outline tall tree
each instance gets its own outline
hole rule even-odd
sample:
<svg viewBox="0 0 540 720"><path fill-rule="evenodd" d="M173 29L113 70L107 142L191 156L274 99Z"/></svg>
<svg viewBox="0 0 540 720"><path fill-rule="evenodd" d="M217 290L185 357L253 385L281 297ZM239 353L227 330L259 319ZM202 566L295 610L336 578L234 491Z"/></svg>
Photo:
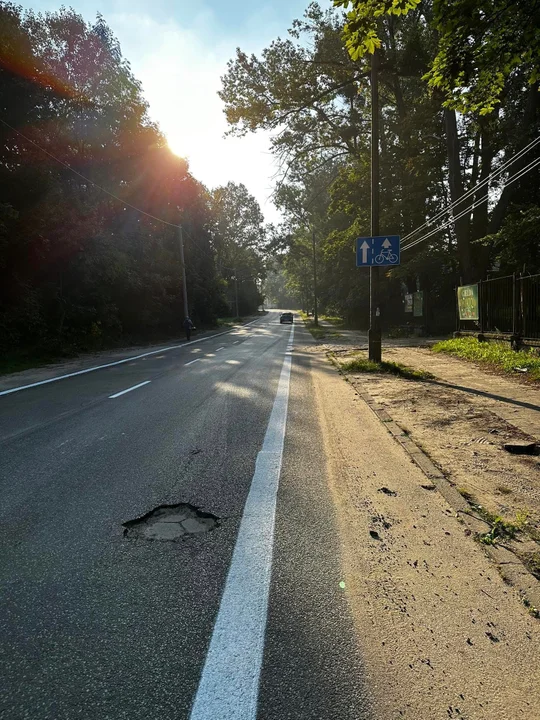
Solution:
<svg viewBox="0 0 540 720"><path fill-rule="evenodd" d="M244 185L230 182L225 186L216 188L211 195L211 210L213 219L214 243L219 271L227 283L231 305L236 306L236 296L238 292L239 311L243 313L254 312L263 300L258 290L265 276L264 256L266 239L266 229L264 223L264 218L257 200L252 196Z"/></svg>
<svg viewBox="0 0 540 720"><path fill-rule="evenodd" d="M489 265L489 256L472 242L499 230L512 201L520 192L519 184L510 184L499 194L500 181L525 168L530 156L523 156L509 171L493 180L491 174L499 168L510 153L525 147L539 132L539 39L540 9L537 3L520 2L509 3L504 0L482 0L478 2L438 0L421 2L417 0L334 0L335 5L348 7L344 29L345 43L352 58L362 58L379 48L385 58L387 53L383 29L397 18L403 24L403 17L423 13L437 40L424 78L443 107L446 143L449 199L456 204L454 211L455 221L453 231L456 239L462 277L468 281L482 275ZM460 200L478 182L485 182L469 199ZM508 116L515 117L513 129L508 124ZM516 107L522 106L524 111L515 115ZM494 207L488 213L488 199Z"/></svg>
<svg viewBox="0 0 540 720"><path fill-rule="evenodd" d="M171 154L161 133L149 120L140 87L103 17L90 24L71 9L37 15L3 1L0 5L0 109L0 184L3 202L0 208L0 343L4 349L23 344L49 348L92 346L119 337L140 339L179 328L182 311L181 268L177 226L181 218L189 217L192 237L186 241L191 299L201 320L210 320L223 309L222 287L217 276L212 245L210 207L206 190L192 177L185 161Z"/></svg>

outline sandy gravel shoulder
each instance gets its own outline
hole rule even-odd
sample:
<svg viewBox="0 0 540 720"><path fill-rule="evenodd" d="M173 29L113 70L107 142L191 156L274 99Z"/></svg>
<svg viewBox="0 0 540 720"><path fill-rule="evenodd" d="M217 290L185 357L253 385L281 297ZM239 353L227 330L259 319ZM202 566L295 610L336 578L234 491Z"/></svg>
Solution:
<svg viewBox="0 0 540 720"><path fill-rule="evenodd" d="M313 382L325 439L330 485L338 516L345 587L376 702L376 719L446 720L450 718L486 720L494 718L538 720L540 704L540 623L529 614L515 591L504 583L483 551L483 547L468 536L449 504L426 483L425 476L398 444L394 442L378 419L329 363L324 354L310 347L295 349L313 353Z"/></svg>
<svg viewBox="0 0 540 720"><path fill-rule="evenodd" d="M351 382L362 391L369 393L431 458L439 466L451 483L470 499L510 522L521 523L528 536L540 542L540 456L511 455L503 449L507 442L533 442L540 437L540 391L498 376L492 376L464 362L432 353L424 349L405 348L386 350L385 359L397 361L414 368L431 371L436 378L428 382L411 381L390 375L370 374L349 375ZM524 536L513 548L523 555L540 551L540 546L527 544ZM341 354L339 358L343 361L348 356Z"/></svg>

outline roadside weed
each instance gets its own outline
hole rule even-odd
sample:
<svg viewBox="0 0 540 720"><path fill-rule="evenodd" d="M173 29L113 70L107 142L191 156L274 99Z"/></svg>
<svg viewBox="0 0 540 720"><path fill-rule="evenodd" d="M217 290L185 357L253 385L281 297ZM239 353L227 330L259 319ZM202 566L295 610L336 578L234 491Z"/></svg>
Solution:
<svg viewBox="0 0 540 720"><path fill-rule="evenodd" d="M526 372L526 377L540 382L540 356L531 349L516 351L512 350L508 343L502 342L481 342L472 337L461 337L442 341L435 344L432 348L432 352L449 354L466 360L478 362L500 369L507 373L513 373L517 371Z"/></svg>

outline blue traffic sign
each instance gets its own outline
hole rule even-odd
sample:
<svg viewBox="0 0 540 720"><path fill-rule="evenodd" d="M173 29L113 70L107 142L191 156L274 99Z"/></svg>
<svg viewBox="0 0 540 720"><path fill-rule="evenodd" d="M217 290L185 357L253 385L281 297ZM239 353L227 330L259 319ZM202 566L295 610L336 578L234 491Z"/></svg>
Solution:
<svg viewBox="0 0 540 720"><path fill-rule="evenodd" d="M356 243L356 267L400 265L400 236L394 235L373 237L357 238Z"/></svg>

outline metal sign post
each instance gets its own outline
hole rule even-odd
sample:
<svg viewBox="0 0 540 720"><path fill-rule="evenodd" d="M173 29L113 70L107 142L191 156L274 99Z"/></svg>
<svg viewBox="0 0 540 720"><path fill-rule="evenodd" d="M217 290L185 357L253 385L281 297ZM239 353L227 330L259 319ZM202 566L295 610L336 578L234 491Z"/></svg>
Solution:
<svg viewBox="0 0 540 720"><path fill-rule="evenodd" d="M371 70L371 232L372 236L377 236L379 232L379 109L378 82L378 54L376 49L372 55ZM370 325L368 333L368 352L369 360L380 363L381 359L381 329L379 299L379 270L377 266L370 265Z"/></svg>

